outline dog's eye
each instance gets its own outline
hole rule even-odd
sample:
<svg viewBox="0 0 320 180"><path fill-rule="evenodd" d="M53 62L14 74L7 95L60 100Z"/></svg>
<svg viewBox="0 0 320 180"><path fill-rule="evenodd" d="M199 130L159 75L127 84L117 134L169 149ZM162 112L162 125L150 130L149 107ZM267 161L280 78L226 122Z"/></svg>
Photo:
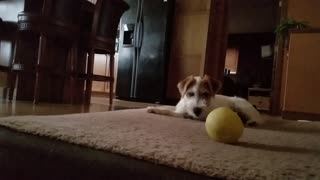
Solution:
<svg viewBox="0 0 320 180"><path fill-rule="evenodd" d="M194 95L194 93L193 92L189 92L187 95L189 96L187 97L193 97Z"/></svg>

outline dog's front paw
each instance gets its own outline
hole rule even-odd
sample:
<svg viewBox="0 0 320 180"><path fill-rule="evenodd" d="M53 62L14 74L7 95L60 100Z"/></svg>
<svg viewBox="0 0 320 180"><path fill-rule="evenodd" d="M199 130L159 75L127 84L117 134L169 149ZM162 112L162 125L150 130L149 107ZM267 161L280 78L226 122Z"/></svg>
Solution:
<svg viewBox="0 0 320 180"><path fill-rule="evenodd" d="M251 127L258 126L264 124L265 120L260 118L255 118L257 119L250 119L247 121L246 121L245 125Z"/></svg>
<svg viewBox="0 0 320 180"><path fill-rule="evenodd" d="M252 120L249 120L244 124L249 127L254 127L258 125L258 123L257 122Z"/></svg>
<svg viewBox="0 0 320 180"><path fill-rule="evenodd" d="M151 107L147 107L147 112L160 115L169 115L172 113L168 110L157 107L155 107L149 106Z"/></svg>

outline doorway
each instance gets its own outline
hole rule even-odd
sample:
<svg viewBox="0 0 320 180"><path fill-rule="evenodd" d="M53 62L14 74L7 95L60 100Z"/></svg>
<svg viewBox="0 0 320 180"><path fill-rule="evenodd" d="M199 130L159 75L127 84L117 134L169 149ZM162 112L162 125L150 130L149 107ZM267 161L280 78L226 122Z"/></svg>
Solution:
<svg viewBox="0 0 320 180"><path fill-rule="evenodd" d="M278 20L278 0L263 0L259 1L253 0L245 0L241 1L235 0L229 0L228 7L228 35L227 48L224 69L224 84L222 94L230 96L238 96L249 100L257 109L269 111L271 107L270 103L271 97L271 91L273 72L273 62L274 64L273 52L275 40L275 35L273 32Z"/></svg>

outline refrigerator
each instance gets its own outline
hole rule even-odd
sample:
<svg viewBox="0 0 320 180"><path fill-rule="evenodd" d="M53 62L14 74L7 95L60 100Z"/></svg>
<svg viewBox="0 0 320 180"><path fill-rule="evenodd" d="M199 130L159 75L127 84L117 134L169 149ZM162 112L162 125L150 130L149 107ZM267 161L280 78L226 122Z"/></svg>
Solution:
<svg viewBox="0 0 320 180"><path fill-rule="evenodd" d="M169 60L170 38L173 16L174 4L174 0L124 0L129 4L130 9L124 13L120 21L119 48L117 80L116 89L116 98L118 99L156 103L161 103L165 101L167 81L167 77Z"/></svg>

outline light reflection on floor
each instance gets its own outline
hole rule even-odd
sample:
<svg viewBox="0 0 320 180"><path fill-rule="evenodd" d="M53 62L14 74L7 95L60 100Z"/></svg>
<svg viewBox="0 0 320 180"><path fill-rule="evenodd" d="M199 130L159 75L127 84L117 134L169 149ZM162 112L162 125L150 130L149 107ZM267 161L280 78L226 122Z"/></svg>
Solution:
<svg viewBox="0 0 320 180"><path fill-rule="evenodd" d="M139 108L144 108L152 104L141 103L125 101L118 100L114 100L114 105L109 107L108 102L109 102L107 98L97 97L93 97L91 102L92 102L89 106L83 105L56 104L40 103L36 105L31 102L15 101L9 101L0 99L0 117L18 115L57 115L66 114L79 113L96 112L100 112L114 110L130 109Z"/></svg>

